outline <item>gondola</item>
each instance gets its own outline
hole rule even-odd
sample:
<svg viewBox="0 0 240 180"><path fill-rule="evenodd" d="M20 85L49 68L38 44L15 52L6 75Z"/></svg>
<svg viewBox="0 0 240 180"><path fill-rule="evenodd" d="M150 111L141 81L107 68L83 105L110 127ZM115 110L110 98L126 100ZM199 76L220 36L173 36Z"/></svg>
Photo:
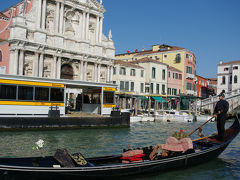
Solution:
<svg viewBox="0 0 240 180"><path fill-rule="evenodd" d="M167 157L158 156L156 160L151 160L146 158L141 162L123 164L121 159L122 155L105 156L85 159L87 164L83 166L77 165L77 162L74 167L65 167L59 163L54 156L25 158L0 158L0 171L2 176L6 176L10 174L19 177L23 175L29 179L36 179L41 177L44 179L70 179L81 178L85 179L92 178L102 178L115 177L130 176L139 174L143 174L155 172L160 173L171 169L184 168L206 162L219 156L234 138L238 135L240 128L238 117L235 115L233 124L229 128L225 130L225 134L224 141L220 142L217 139L215 134L199 139L193 140L194 149L183 153L170 155ZM144 146L143 150L147 158L151 151L151 148ZM77 153L72 155L77 155Z"/></svg>

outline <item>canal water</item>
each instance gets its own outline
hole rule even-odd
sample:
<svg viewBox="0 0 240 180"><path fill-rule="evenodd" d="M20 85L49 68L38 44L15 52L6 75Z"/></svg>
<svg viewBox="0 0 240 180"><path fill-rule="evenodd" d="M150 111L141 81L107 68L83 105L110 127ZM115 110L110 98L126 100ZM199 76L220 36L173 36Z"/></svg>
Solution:
<svg viewBox="0 0 240 180"><path fill-rule="evenodd" d="M1 141L0 146L0 157L11 157L44 156L53 155L57 148L66 148L70 153L81 152L86 157L108 155L122 153L123 149L129 146L133 148L154 145L158 143L164 143L167 138L175 132L181 129L188 133L200 126L203 122L184 123L172 122L164 122L159 121L155 122L132 123L130 128L104 128L88 129L66 130L44 131L24 131L0 132L0 137ZM129 179L140 180L153 180L164 179L168 180L175 179L202 179L206 180L219 179L240 179L240 136L239 134L223 153L216 159L204 164L185 169L176 170L159 174L143 175L129 178ZM216 131L216 126L215 122L207 123L203 128L203 135L209 135ZM40 139L44 139L44 147L40 150L33 150L34 143ZM226 128L230 126L232 122L226 122ZM192 136L192 138L198 138L197 133Z"/></svg>

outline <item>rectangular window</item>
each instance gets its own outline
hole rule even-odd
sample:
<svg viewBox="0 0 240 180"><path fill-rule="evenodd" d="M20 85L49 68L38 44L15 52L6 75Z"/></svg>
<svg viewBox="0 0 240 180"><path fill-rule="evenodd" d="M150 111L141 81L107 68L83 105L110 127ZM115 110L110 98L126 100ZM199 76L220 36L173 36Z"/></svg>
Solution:
<svg viewBox="0 0 240 180"><path fill-rule="evenodd" d="M144 83L141 83L141 87L140 92L143 93L144 93Z"/></svg>
<svg viewBox="0 0 240 180"><path fill-rule="evenodd" d="M170 74L172 73L168 72L168 76L170 79Z"/></svg>
<svg viewBox="0 0 240 180"><path fill-rule="evenodd" d="M125 91L129 91L129 82L127 80L125 83Z"/></svg>
<svg viewBox="0 0 240 180"><path fill-rule="evenodd" d="M179 79L182 80L182 74L179 74Z"/></svg>
<svg viewBox="0 0 240 180"><path fill-rule="evenodd" d="M130 76L135 76L136 72L135 73L135 69L131 69L130 74Z"/></svg>
<svg viewBox="0 0 240 180"><path fill-rule="evenodd" d="M156 94L160 94L160 88L159 84L156 84Z"/></svg>
<svg viewBox="0 0 240 180"><path fill-rule="evenodd" d="M175 79L175 73L173 71L173 79Z"/></svg>
<svg viewBox="0 0 240 180"><path fill-rule="evenodd" d="M120 90L124 91L125 90L124 85L124 81L120 81Z"/></svg>
<svg viewBox="0 0 240 180"><path fill-rule="evenodd" d="M144 70L141 70L141 77L144 77Z"/></svg>
<svg viewBox="0 0 240 180"><path fill-rule="evenodd" d="M163 69L162 72L162 80L165 80L165 69Z"/></svg>
<svg viewBox="0 0 240 180"><path fill-rule="evenodd" d="M51 101L62 102L64 101L64 89L62 88L51 88L50 93L51 93L50 98Z"/></svg>
<svg viewBox="0 0 240 180"><path fill-rule="evenodd" d="M178 73L175 74L176 78L177 80L178 78Z"/></svg>
<svg viewBox="0 0 240 180"><path fill-rule="evenodd" d="M155 79L156 75L156 68L154 67L152 67L152 78Z"/></svg>
<svg viewBox="0 0 240 180"><path fill-rule="evenodd" d="M181 94L181 90L179 88L179 96Z"/></svg>
<svg viewBox="0 0 240 180"><path fill-rule="evenodd" d="M173 89L173 95L177 95L177 89Z"/></svg>
<svg viewBox="0 0 240 180"><path fill-rule="evenodd" d="M19 86L18 89L18 99L21 100L33 100L33 87L25 86Z"/></svg>
<svg viewBox="0 0 240 180"><path fill-rule="evenodd" d="M35 90L35 100L44 101L49 101L49 88L36 87Z"/></svg>
<svg viewBox="0 0 240 180"><path fill-rule="evenodd" d="M168 88L168 95L171 95L171 88Z"/></svg>
<svg viewBox="0 0 240 180"><path fill-rule="evenodd" d="M162 84L162 94L165 94L165 86L166 85Z"/></svg>
<svg viewBox="0 0 240 180"><path fill-rule="evenodd" d="M116 73L116 67L113 67L113 75L117 74Z"/></svg>
<svg viewBox="0 0 240 180"><path fill-rule="evenodd" d="M186 85L187 87L186 86L187 90L192 90L192 83L188 83L188 81Z"/></svg>
<svg viewBox="0 0 240 180"><path fill-rule="evenodd" d="M131 82L131 91L134 91L134 82Z"/></svg>
<svg viewBox="0 0 240 180"><path fill-rule="evenodd" d="M17 86L11 85L0 85L0 99L3 99L16 100L16 92Z"/></svg>
<svg viewBox="0 0 240 180"><path fill-rule="evenodd" d="M228 68L224 68L224 71L228 71L230 69Z"/></svg>
<svg viewBox="0 0 240 180"><path fill-rule="evenodd" d="M150 93L153 94L153 92L154 84L152 83L151 82Z"/></svg>
<svg viewBox="0 0 240 180"><path fill-rule="evenodd" d="M126 68L122 67L120 67L120 71L119 74L122 75L126 75Z"/></svg>

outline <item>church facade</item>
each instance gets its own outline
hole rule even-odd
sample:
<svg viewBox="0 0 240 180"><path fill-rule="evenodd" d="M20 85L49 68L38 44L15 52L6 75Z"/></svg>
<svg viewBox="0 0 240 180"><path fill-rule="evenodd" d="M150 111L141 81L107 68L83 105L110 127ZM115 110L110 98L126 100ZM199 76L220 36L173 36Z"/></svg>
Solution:
<svg viewBox="0 0 240 180"><path fill-rule="evenodd" d="M0 13L0 73L6 74L35 77L57 79L66 79L99 83L107 83L112 81L112 72L114 64L115 54L114 44L112 40L112 35L110 30L107 38L103 33L103 22L105 10L101 1L93 0L22 0L21 2L11 7Z"/></svg>

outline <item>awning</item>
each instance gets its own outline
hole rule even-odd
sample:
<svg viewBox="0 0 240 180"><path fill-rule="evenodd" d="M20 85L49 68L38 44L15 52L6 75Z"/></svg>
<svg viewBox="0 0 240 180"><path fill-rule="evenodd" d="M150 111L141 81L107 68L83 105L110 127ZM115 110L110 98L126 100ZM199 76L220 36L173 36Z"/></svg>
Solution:
<svg viewBox="0 0 240 180"><path fill-rule="evenodd" d="M152 96L153 99L158 102L167 102L165 99L159 96Z"/></svg>
<svg viewBox="0 0 240 180"><path fill-rule="evenodd" d="M137 99L141 99L141 101L148 101L148 98L144 96L138 96Z"/></svg>

